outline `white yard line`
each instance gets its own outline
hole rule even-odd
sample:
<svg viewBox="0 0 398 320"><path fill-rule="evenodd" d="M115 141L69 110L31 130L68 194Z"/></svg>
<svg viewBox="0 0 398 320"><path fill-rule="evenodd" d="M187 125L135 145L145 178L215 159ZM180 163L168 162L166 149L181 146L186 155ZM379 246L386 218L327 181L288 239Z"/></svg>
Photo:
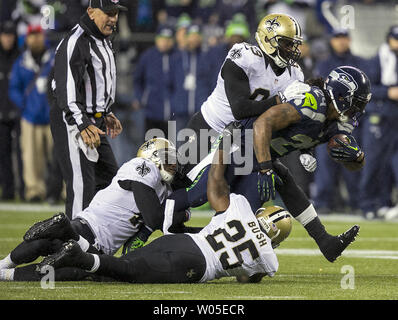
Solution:
<svg viewBox="0 0 398 320"><path fill-rule="evenodd" d="M350 258L358 258L377 259L398 260L398 251L390 250L347 250L341 255ZM276 255L299 256L318 256L322 255L319 249L304 249L300 248L296 249L284 249L280 248L275 250Z"/></svg>

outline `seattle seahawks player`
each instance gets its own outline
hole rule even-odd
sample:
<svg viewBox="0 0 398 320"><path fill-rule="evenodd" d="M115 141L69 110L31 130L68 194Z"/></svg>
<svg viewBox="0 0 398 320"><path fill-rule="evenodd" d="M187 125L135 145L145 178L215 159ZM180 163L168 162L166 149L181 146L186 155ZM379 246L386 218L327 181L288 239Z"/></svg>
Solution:
<svg viewBox="0 0 398 320"><path fill-rule="evenodd" d="M204 282L223 277L231 276L244 277L251 282L259 282L263 276L267 275L272 277L278 269L278 261L273 248L278 245L289 235L291 227L290 215L284 210L269 210L259 209L257 217L251 209L249 203L243 196L229 193L229 188L224 177L225 167L223 160L224 155L222 150L218 150L211 168L208 183L208 197L211 205L217 213L206 227L199 234L168 234L158 238L149 244L126 255L119 258L108 255L97 255L83 252L77 243L72 240L66 243L60 251L46 258L39 264L39 268L50 266L55 268L76 267L93 273L120 281L139 283L187 283Z"/></svg>
<svg viewBox="0 0 398 320"><path fill-rule="evenodd" d="M371 98L369 78L361 70L351 67L340 67L332 71L326 80L315 80L310 83L314 85L304 85L298 86L293 84L294 88L298 88L298 92L289 91L289 100L282 96L285 102L270 109L259 117L246 120L241 122L245 129L254 129L254 145L249 143L241 145L242 149L254 148L255 154L253 166L257 172L247 175L234 175L234 159L232 155L232 164L227 171L226 176L232 192L244 195L248 200L253 210L259 207L263 202L275 197L276 183L278 179L278 172L274 172L274 161L294 150L301 149L307 149L326 142L337 133L344 133L350 137L350 143L338 140L339 146L331 150L331 156L353 170L360 169L364 164L364 154L354 139L350 135L359 117L364 111L366 105ZM327 260L333 262L355 237L359 229L355 226L345 233L338 236L333 236L327 233L310 202L300 189L293 184L289 192L279 192L288 210L306 229L309 234L316 242ZM176 191L170 197L176 200L176 206L180 210L186 205L199 205L206 201L205 194L206 188L205 184L208 174L208 168L203 168L202 177L190 192ZM247 142L244 138L240 142Z"/></svg>
<svg viewBox="0 0 398 320"><path fill-rule="evenodd" d="M161 206L171 191L170 185L176 172L176 150L173 144L166 139L156 138L143 143L136 157L122 165L108 187L98 192L85 210L77 214L71 222L63 213L58 214L51 218L37 223L26 232L23 242L18 246L4 259L0 261L0 269L12 269L17 265L34 261L37 257L55 252L66 240L75 239L84 251L98 252L113 255L131 236L142 246L152 232L157 229L161 229L163 224L163 210ZM26 276L23 269L17 269L15 278L20 279ZM176 220L186 221L185 211L174 218Z"/></svg>
<svg viewBox="0 0 398 320"><path fill-rule="evenodd" d="M285 14L269 14L260 21L256 35L257 43L259 47L245 43L236 44L231 48L219 73L216 87L201 107L201 111L194 115L188 124L188 128L192 129L197 136L189 137L190 142L196 143L199 159L189 159L190 163L184 166L185 175L201 160L206 156L210 148L210 138L206 141L202 141L200 130L207 129L213 137L218 135L232 121L258 116L279 102L278 91L284 91L289 84L296 80L303 81L304 76L300 68L296 63L300 56L299 46L302 42L302 35L300 26L294 18Z"/></svg>

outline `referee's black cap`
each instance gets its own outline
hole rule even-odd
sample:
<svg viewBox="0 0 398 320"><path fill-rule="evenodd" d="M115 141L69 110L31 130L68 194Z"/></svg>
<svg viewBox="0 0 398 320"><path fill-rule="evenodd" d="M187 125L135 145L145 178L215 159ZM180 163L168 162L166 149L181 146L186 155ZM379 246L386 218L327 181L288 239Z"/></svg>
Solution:
<svg viewBox="0 0 398 320"><path fill-rule="evenodd" d="M117 0L90 0L89 3L89 7L94 8L98 8L105 12L106 13L115 10L126 11L128 10L127 7L123 6L118 3L121 1Z"/></svg>

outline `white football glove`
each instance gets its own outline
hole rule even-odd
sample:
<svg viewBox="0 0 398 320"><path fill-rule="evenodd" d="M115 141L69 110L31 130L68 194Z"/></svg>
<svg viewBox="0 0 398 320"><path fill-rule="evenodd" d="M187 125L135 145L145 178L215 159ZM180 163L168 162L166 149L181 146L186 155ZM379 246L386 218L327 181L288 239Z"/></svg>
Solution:
<svg viewBox="0 0 398 320"><path fill-rule="evenodd" d="M316 158L309 154L301 154L299 158L300 161L305 170L309 172L313 172L316 170L317 166L317 162Z"/></svg>
<svg viewBox="0 0 398 320"><path fill-rule="evenodd" d="M283 93L279 92L280 97L283 103L284 102L298 99L302 101L305 97L305 93L309 92L312 89L309 85L304 83L297 80L296 80L290 84L285 90Z"/></svg>

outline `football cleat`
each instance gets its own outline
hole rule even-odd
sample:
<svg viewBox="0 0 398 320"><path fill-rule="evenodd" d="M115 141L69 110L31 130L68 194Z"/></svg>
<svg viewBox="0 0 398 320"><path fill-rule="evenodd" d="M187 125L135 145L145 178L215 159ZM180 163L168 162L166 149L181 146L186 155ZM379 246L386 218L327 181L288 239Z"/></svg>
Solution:
<svg viewBox="0 0 398 320"><path fill-rule="evenodd" d="M83 261L85 261L84 253L81 249L78 243L74 240L70 240L63 244L61 249L57 252L44 258L37 266L35 270L39 272L47 267L52 267L55 269L63 267L83 267Z"/></svg>
<svg viewBox="0 0 398 320"><path fill-rule="evenodd" d="M325 257L329 262L334 262L342 253L347 247L349 245L355 240L360 228L358 225L355 225L345 232L337 236L331 237L322 247L320 246L321 251Z"/></svg>
<svg viewBox="0 0 398 320"><path fill-rule="evenodd" d="M48 219L35 223L25 234L23 238L27 242L40 239L58 239L64 241L71 239L79 240L76 232L72 228L69 220L64 213L59 213Z"/></svg>

